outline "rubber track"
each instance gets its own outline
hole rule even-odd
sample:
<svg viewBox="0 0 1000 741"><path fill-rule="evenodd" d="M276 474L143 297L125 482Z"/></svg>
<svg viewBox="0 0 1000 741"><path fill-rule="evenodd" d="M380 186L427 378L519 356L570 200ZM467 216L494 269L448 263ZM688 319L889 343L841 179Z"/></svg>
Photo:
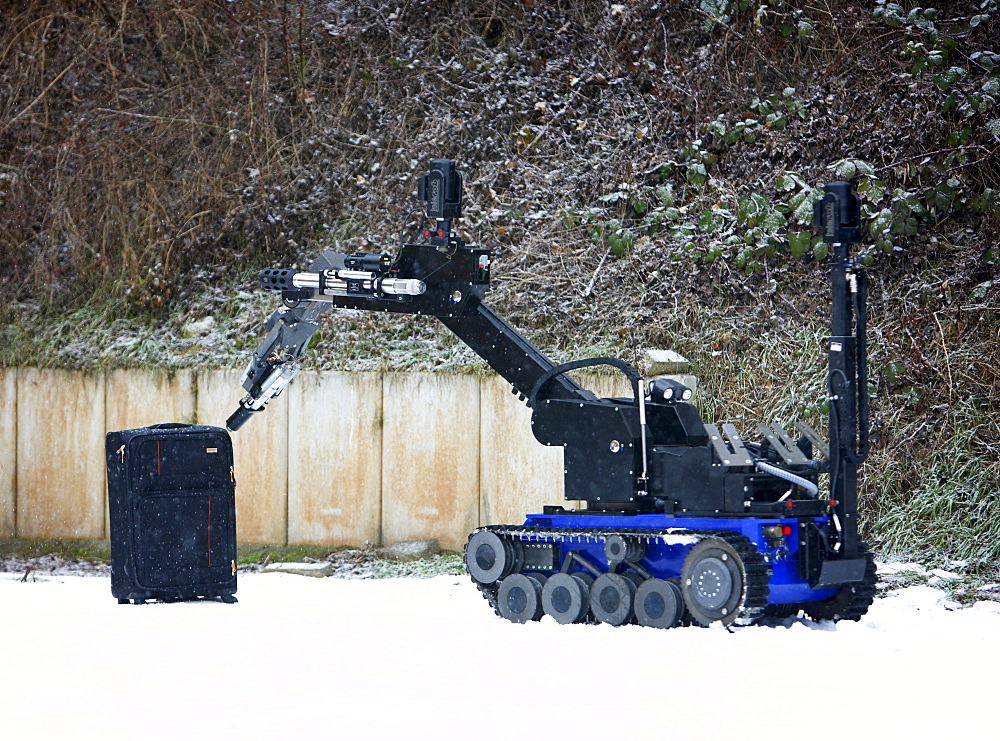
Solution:
<svg viewBox="0 0 1000 741"><path fill-rule="evenodd" d="M655 539L672 539L676 537L692 537L696 539L690 545L709 537L715 537L725 541L737 552L744 564L745 579L743 591L744 595L734 625L750 625L763 616L767 607L771 569L764 562L761 554L750 540L741 534L726 530L648 529L557 528L536 526L490 525L478 528L469 535L469 539L478 532L490 531L502 536L539 540L551 538L573 540L601 541L612 535L633 536L646 536L647 544ZM488 586L472 580L495 613L501 615L497 605L499 582Z"/></svg>

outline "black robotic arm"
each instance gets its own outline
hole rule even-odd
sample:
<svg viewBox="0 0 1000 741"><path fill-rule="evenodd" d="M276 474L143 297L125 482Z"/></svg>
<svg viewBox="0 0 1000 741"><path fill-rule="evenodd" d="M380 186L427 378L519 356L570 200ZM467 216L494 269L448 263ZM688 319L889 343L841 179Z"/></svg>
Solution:
<svg viewBox="0 0 1000 741"><path fill-rule="evenodd" d="M431 172L419 180L419 198L425 202L427 219L434 219L435 227L422 231L423 243L404 244L394 260L387 254L325 252L306 272L279 268L265 269L260 276L261 287L281 292L284 306L273 314L267 325L268 334L254 353L240 382L248 392L227 422L228 429L235 431L283 390L302 366L297 362L318 326L317 317L331 307L435 316L513 386L514 392L533 399L542 391L542 397L596 401L596 397L557 369L556 365L482 301L489 287L492 256L489 250L468 245L452 231L452 220L461 216L462 178L451 160L433 160ZM544 389L536 388L544 376Z"/></svg>

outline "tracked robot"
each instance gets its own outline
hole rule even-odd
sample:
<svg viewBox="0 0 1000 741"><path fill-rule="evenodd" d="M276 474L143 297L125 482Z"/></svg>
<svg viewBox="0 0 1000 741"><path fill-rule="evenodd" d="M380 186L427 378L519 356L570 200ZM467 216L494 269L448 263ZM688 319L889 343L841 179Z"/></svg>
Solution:
<svg viewBox="0 0 1000 741"><path fill-rule="evenodd" d="M804 612L815 619L858 619L868 610L876 590L873 556L858 535L857 471L869 448L868 417L865 272L848 251L860 238L859 203L850 183L832 182L814 209L814 220L830 250L832 305L828 357L829 443L806 425L758 424L753 442L732 425L704 423L685 385L666 377L648 381L622 359L600 357L555 364L484 303L491 279L491 250L467 244L452 229L463 208L463 181L452 160L433 160L430 172L419 180L419 199L424 202L427 228L394 255L324 252L307 271L266 268L259 277L262 288L280 292L283 304L269 319L266 336L241 377L247 393L226 425L234 432L282 391L300 368L299 360L324 310L340 308L435 316L492 367L531 408L531 431L541 444L564 448L565 500L583 502L582 507L547 506L518 524L487 525L471 533L464 553L467 572L497 614L518 624L549 615L559 623L598 622L668 628L681 624L749 625L767 616L784 617ZM571 379L568 371L600 365L612 367L629 379L631 397L600 398Z"/></svg>

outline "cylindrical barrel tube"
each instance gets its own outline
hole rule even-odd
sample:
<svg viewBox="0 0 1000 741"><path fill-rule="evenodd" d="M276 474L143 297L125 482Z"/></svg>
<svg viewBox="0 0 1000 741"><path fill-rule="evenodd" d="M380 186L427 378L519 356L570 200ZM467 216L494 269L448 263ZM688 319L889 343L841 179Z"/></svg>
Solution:
<svg viewBox="0 0 1000 741"><path fill-rule="evenodd" d="M261 287L267 290L277 290L279 291L292 290L297 287L296 282L299 276L303 274L296 270L291 269L269 268L263 270L260 275L260 283Z"/></svg>
<svg viewBox="0 0 1000 741"><path fill-rule="evenodd" d="M267 269L261 272L261 286L267 289L283 291L300 290L310 290L326 296L376 296L380 293L389 295L410 296L417 296L426 293L426 284L421 280L413 278L379 277L375 273L358 270L326 270L319 272L304 272L287 269Z"/></svg>
<svg viewBox="0 0 1000 741"><path fill-rule="evenodd" d="M426 290L426 285L423 281L416 279L386 278L380 282L380 288L384 293L394 295L422 295Z"/></svg>
<svg viewBox="0 0 1000 741"><path fill-rule="evenodd" d="M261 410L248 409L241 403L236 410L226 421L226 427L230 432L235 432L241 428L250 418L253 414Z"/></svg>

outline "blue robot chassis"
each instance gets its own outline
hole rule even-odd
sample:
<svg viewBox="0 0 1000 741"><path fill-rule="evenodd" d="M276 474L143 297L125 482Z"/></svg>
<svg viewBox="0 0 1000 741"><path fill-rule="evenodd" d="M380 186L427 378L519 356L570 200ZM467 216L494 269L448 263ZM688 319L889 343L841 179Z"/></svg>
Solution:
<svg viewBox="0 0 1000 741"><path fill-rule="evenodd" d="M816 619L858 619L870 607L875 591L875 569L871 554L862 542L861 578L848 586L839 583L828 586L809 578L811 558L814 569L819 566L813 537L830 537L833 528L831 518L733 518L673 517L656 514L597 516L567 512L528 515L523 526L485 526L470 535L466 558L469 573L496 613L513 622L536 620L546 613L560 623L597 622L619 625L633 621L648 627L668 628L684 624L749 625L764 617L788 617L802 610Z"/></svg>
<svg viewBox="0 0 1000 741"><path fill-rule="evenodd" d="M318 326L318 315L332 307L435 316L511 384L512 391L532 409L531 431L539 443L563 448L565 499L583 508L550 506L519 525L488 525L471 533L464 553L468 574L496 612L512 622L528 622L547 614L560 623L597 622L667 628L677 625L747 625L769 616L788 616L803 611L817 619L858 619L870 606L876 589L873 556L858 535L857 472L868 451L868 420L865 273L849 254L849 246L860 239L859 203L850 183L830 183L814 209L815 225L831 248L831 335L828 341L829 443L806 425L758 424L758 442L745 440L732 424L706 424L690 401L691 391L671 377L645 379L625 361L600 356L556 365L483 302L490 283L491 251L466 244L451 228L462 209L462 178L451 160L433 160L431 172L419 180L419 196L434 227L422 230L423 241L401 245L397 255L324 252L306 272L277 268L262 271L261 287L282 292L283 307L276 311L240 382L248 392L226 424L234 432L282 391L300 367L298 360ZM607 365L626 375L632 391L630 398L599 398L570 378L569 371Z"/></svg>

